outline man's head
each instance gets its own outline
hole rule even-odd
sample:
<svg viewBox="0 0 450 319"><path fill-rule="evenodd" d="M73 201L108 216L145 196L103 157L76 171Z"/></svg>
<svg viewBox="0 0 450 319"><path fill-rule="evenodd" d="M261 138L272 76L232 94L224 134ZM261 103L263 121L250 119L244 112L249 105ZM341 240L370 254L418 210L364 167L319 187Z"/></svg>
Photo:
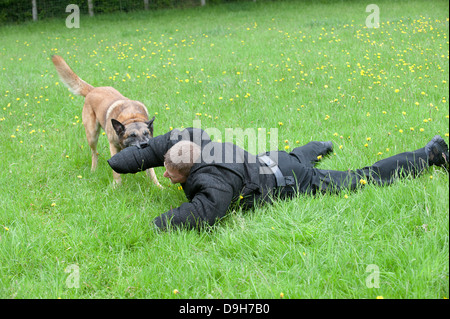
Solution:
<svg viewBox="0 0 450 319"><path fill-rule="evenodd" d="M167 171L164 173L164 177L169 178L173 184L186 182L186 180L194 163L198 162L200 158L201 152L201 148L196 144L190 141L180 141L170 148L165 155L164 160L164 165Z"/></svg>

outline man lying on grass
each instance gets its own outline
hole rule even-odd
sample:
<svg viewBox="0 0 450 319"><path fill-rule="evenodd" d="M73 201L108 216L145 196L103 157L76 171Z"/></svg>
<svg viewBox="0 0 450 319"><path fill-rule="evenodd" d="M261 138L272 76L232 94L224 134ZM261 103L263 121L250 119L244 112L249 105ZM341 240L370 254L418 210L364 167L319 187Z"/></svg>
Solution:
<svg viewBox="0 0 450 319"><path fill-rule="evenodd" d="M314 167L318 160L332 151L332 142L312 142L294 149L289 153L282 151L272 151L256 156L231 143L222 143L212 142L207 133L200 129L189 128L182 131L174 130L152 139L145 145L126 148L107 161L114 171L121 174L142 172L151 167L165 166L164 177L169 178L173 184L180 183L189 202L184 203L179 207L162 214L153 221L159 228L166 229L170 226L183 226L189 228L198 228L205 224L212 225L226 214L231 205L238 205L244 209L248 209L258 204L269 203L275 198L289 198L299 192L311 194L328 192L332 193L345 189L352 190L367 183L373 183L379 185L389 185L397 179L409 176L415 177L432 165L441 166L448 170L449 147L440 136L436 136L422 148L411 152L405 152L379 161L372 165L360 169L344 171L322 170Z"/></svg>

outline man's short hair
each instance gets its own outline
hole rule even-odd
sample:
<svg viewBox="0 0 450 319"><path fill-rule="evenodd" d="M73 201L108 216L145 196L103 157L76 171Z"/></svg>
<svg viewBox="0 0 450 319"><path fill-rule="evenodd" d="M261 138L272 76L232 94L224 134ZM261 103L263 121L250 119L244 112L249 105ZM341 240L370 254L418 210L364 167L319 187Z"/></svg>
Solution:
<svg viewBox="0 0 450 319"><path fill-rule="evenodd" d="M194 164L200 161L201 151L200 146L190 141L180 141L171 147L167 152L164 157L165 166L176 170L183 175L188 176L191 169Z"/></svg>

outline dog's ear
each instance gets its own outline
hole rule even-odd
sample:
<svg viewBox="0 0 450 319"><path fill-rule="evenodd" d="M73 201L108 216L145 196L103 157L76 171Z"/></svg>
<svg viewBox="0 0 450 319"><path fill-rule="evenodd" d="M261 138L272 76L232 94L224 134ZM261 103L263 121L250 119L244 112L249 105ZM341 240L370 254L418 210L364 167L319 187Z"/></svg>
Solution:
<svg viewBox="0 0 450 319"><path fill-rule="evenodd" d="M150 121L146 122L148 128L152 136L153 136L153 123L155 119L155 115Z"/></svg>
<svg viewBox="0 0 450 319"><path fill-rule="evenodd" d="M123 135L125 132L125 126L121 123L118 121L114 119L111 119L111 122L114 129L119 137L123 136Z"/></svg>

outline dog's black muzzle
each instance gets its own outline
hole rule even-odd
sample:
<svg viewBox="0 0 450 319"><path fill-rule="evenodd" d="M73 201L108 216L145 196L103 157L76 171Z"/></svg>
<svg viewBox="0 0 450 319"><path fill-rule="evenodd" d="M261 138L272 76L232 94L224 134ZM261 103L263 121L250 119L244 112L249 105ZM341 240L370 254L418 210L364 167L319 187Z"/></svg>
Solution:
<svg viewBox="0 0 450 319"><path fill-rule="evenodd" d="M136 145L136 146L138 149L142 149L146 148L149 144L149 142L147 141L145 142L141 142Z"/></svg>

